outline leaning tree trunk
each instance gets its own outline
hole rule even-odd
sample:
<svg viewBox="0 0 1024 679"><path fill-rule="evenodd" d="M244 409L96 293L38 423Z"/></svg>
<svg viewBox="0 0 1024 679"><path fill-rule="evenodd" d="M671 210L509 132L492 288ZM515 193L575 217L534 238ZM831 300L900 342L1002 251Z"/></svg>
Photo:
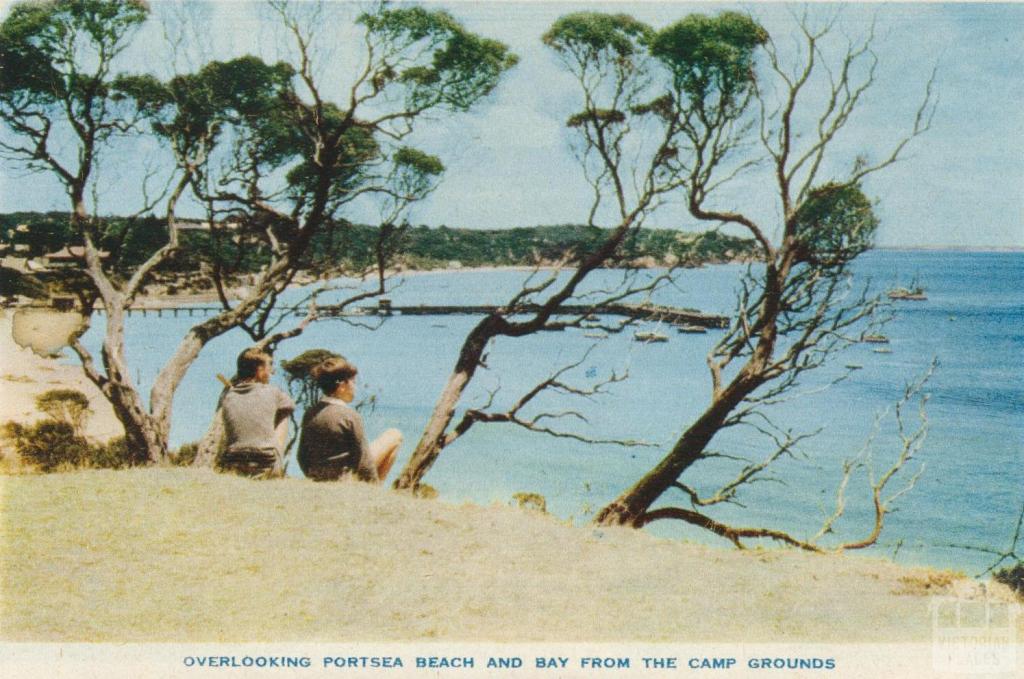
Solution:
<svg viewBox="0 0 1024 679"><path fill-rule="evenodd" d="M480 364L482 356L490 339L496 335L499 324L504 321L499 316L493 315L482 320L467 337L454 368L412 455L393 485L394 489L415 489L432 466L446 444L446 432L464 390Z"/></svg>
<svg viewBox="0 0 1024 679"><path fill-rule="evenodd" d="M224 441L225 431L221 408L217 407L209 428L199 442L196 457L191 465L197 467L213 467Z"/></svg>
<svg viewBox="0 0 1024 679"><path fill-rule="evenodd" d="M183 378L200 353L202 349L211 339L232 327L231 323L218 316L192 327L179 344L174 353L161 369L154 380L150 393L150 411L155 422L157 422L165 438L169 439L174 395Z"/></svg>
<svg viewBox="0 0 1024 679"><path fill-rule="evenodd" d="M766 275L766 289L759 316L763 320L757 345L748 361L724 389L713 395L711 404L677 441L670 453L634 485L598 512L593 522L600 525L619 525L642 526L644 517L653 503L675 483L686 469L699 459L712 439L720 430L732 411L749 395L765 382L765 369L774 351L778 333L777 322L782 294L782 285L789 273L789 262L785 261L778 271L770 263Z"/></svg>
<svg viewBox="0 0 1024 679"><path fill-rule="evenodd" d="M169 441L173 409L174 396L181 382L205 346L212 340L236 327L239 317L244 318L256 305L263 295L256 294L237 306L192 327L180 342L174 353L157 374L150 392L150 414L165 441ZM212 466L215 457L223 436L223 422L218 407L208 431L200 442L194 466Z"/></svg>
<svg viewBox="0 0 1024 679"><path fill-rule="evenodd" d="M126 443L134 461L158 463L165 459L169 447L165 429L146 409L137 388L132 384L124 354L124 325L123 310L119 305L112 304L107 307L108 314L106 331L101 353L107 378L99 384L125 431Z"/></svg>
<svg viewBox="0 0 1024 679"><path fill-rule="evenodd" d="M124 428L126 444L134 463L159 463L166 459L168 448L168 440L162 433L162 428L148 415L134 389L119 389L115 388L108 399L116 415Z"/></svg>
<svg viewBox="0 0 1024 679"><path fill-rule="evenodd" d="M675 483L687 468L700 458L707 446L736 406L759 385L759 381L741 374L716 398L704 412L681 436L668 454L650 471L633 486L595 514L594 523L601 525L625 525L640 527L643 523L642 519L653 503Z"/></svg>
<svg viewBox="0 0 1024 679"><path fill-rule="evenodd" d="M70 187L72 206L71 223L74 231L82 235L84 242L85 272L94 284L107 316L101 355L105 374L100 374L93 365L91 358L83 359L83 367L87 376L104 394L125 431L126 444L133 461L157 463L165 459L168 443L164 430L148 411L136 387L132 382L125 354L125 340L124 333L125 309L131 299L114 285L103 269L98 249L93 243L89 228L89 216L84 196L92 160L90 146L80 160L83 170ZM88 314L92 310L83 308L83 314Z"/></svg>

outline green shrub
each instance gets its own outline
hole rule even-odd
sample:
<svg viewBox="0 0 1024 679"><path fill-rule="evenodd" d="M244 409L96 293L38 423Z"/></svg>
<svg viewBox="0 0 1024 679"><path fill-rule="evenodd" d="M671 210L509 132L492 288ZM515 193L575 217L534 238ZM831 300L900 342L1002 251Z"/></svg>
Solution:
<svg viewBox="0 0 1024 679"><path fill-rule="evenodd" d="M14 450L22 461L44 472L50 472L68 468L121 468L146 463L146 459L128 448L124 437L116 438L104 443L92 444L84 435L85 424L90 413L88 398L81 392L71 389L58 389L45 392L35 399L39 410L47 415L48 419L29 425L11 422L4 425L4 432L12 444Z"/></svg>
<svg viewBox="0 0 1024 679"><path fill-rule="evenodd" d="M186 467L191 466L194 462L198 454L199 446L199 442L190 442L183 445L169 457L172 465Z"/></svg>
<svg viewBox="0 0 1024 679"><path fill-rule="evenodd" d="M140 457L128 448L126 440L122 435L103 443L90 445L89 456L82 466L96 468L104 468L117 469L145 464L147 461L144 456Z"/></svg>
<svg viewBox="0 0 1024 679"><path fill-rule="evenodd" d="M83 435L85 422L90 412L88 397L81 392L73 389L56 389L47 391L36 397L35 401L38 409L49 416L54 421L68 424L78 436Z"/></svg>
<svg viewBox="0 0 1024 679"><path fill-rule="evenodd" d="M333 358L343 358L340 354L324 349L312 349L304 352L292 359L281 361L281 368L287 373L290 379L301 380L309 378L311 370L318 365L328 359Z"/></svg>
<svg viewBox="0 0 1024 679"><path fill-rule="evenodd" d="M288 390L295 401L303 408L308 408L319 400L319 390L311 375L312 369L326 360L332 358L345 358L339 354L325 349L310 349L289 360L282 361L280 365L288 377Z"/></svg>
<svg viewBox="0 0 1024 679"><path fill-rule="evenodd" d="M51 472L71 468L110 468L117 469L146 463L145 458L137 455L128 448L124 437L119 437L104 443L95 444L76 432L70 424L53 420L44 420L30 425L8 422L4 427L4 432L12 444L14 450L23 462L38 468L41 472Z"/></svg>
<svg viewBox="0 0 1024 679"><path fill-rule="evenodd" d="M413 496L423 499L436 499L439 495L438 491L434 487L424 483L419 483L413 488Z"/></svg>
<svg viewBox="0 0 1024 679"><path fill-rule="evenodd" d="M1020 597L1024 598L1024 562L1019 561L1015 564L1004 568L994 573L995 580L1006 585L1016 592Z"/></svg>
<svg viewBox="0 0 1024 679"><path fill-rule="evenodd" d="M14 449L23 461L37 467L42 471L49 472L64 466L78 467L86 465L92 455L91 444L68 423L51 420L45 420L31 425L10 422L5 425L5 433L11 439Z"/></svg>
<svg viewBox="0 0 1024 679"><path fill-rule="evenodd" d="M544 496L540 494L531 492L520 492L513 494L512 498L520 508L534 510L543 513L547 513L546 500Z"/></svg>

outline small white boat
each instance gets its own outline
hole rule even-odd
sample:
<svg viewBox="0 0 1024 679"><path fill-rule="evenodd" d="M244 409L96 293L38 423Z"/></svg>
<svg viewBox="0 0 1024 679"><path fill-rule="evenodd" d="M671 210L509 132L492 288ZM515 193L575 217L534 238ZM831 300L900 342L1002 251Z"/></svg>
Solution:
<svg viewBox="0 0 1024 679"><path fill-rule="evenodd" d="M923 287L918 284L917 276L916 275L911 283L908 287L900 286L889 290L887 294L888 298L892 300L911 301L927 301L927 296Z"/></svg>
<svg viewBox="0 0 1024 679"><path fill-rule="evenodd" d="M891 300L912 301L926 301L927 297L923 289L918 287L908 289L900 287L888 291L887 295Z"/></svg>
<svg viewBox="0 0 1024 679"><path fill-rule="evenodd" d="M668 342L668 336L664 334L656 332L638 332L634 334L634 340L646 343L663 342Z"/></svg>

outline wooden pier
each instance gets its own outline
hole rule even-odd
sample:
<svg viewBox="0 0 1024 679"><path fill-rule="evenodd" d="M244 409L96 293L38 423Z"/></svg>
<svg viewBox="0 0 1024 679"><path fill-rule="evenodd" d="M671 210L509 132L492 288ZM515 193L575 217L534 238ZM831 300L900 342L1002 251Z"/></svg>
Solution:
<svg viewBox="0 0 1024 679"><path fill-rule="evenodd" d="M632 318L637 320L656 321L679 326L689 325L710 328L727 328L730 320L724 316L705 313L697 310L656 305L626 304L621 303L602 305L561 305L556 308L554 315L559 316L619 316ZM488 315L506 311L505 307L494 305L421 305L419 306L392 306L388 308L368 307L361 307L358 313L367 314L376 313L406 315ZM520 305L515 311L516 315L532 314L542 309L541 305L536 304ZM322 308L322 315L331 315L327 308Z"/></svg>
<svg viewBox="0 0 1024 679"><path fill-rule="evenodd" d="M705 313L698 310L657 305L616 303L601 305L562 305L557 307L553 316L619 316L639 320L660 322L675 326L698 326L708 328L727 328L730 320L724 316ZM399 306L384 302L373 306L342 307L333 305L320 305L317 309L318 317L400 316L485 315L508 312L507 308L499 305L423 305ZM196 316L201 317L222 313L223 307L215 305L187 305L174 307L158 305L146 306L131 306L126 312L129 316L134 315L162 317ZM539 304L523 304L515 309L514 315L534 314L542 308ZM307 306L291 309L281 309L279 313L289 313L301 317L307 313ZM96 312L102 314L104 309L97 307Z"/></svg>

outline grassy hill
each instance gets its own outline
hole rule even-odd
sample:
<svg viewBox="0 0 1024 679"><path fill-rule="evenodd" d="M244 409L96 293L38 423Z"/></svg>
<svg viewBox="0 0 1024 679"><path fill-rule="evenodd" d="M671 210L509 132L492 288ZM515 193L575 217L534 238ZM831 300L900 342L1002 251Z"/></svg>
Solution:
<svg viewBox="0 0 1024 679"><path fill-rule="evenodd" d="M640 531L567 525L541 513L505 506L455 506L354 482L319 484L299 479L257 481L195 469L142 469L0 476L0 638L6 641L375 641L397 640L655 642L749 641L862 642L930 641L933 632L927 596L955 591L968 598L977 584L948 572L909 568L874 559L767 550L739 551L658 539Z"/></svg>

